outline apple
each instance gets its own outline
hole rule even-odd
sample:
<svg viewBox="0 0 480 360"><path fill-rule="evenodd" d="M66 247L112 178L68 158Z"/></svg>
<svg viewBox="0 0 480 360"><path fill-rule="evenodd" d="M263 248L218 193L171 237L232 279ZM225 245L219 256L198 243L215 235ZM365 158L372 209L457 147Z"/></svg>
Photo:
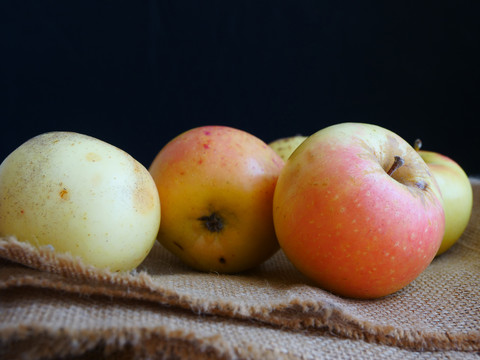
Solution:
<svg viewBox="0 0 480 360"><path fill-rule="evenodd" d="M273 202L274 223L278 240L285 254L300 271L323 288L337 295L354 298L378 298L394 293L414 280L430 263L438 250L443 236L445 220L438 187L427 166L418 153L403 139L387 129L374 125L358 123L341 123L318 131L302 143L287 161L277 183Z"/></svg>
<svg viewBox="0 0 480 360"><path fill-rule="evenodd" d="M28 242L37 247L48 246L58 253L69 253L73 256L81 258L83 262L101 268L108 268L112 271L129 271L138 266L146 257L154 244L160 223L160 201L155 184L147 169L127 153L110 144L89 136L72 132L51 132L36 136L22 144L5 159L0 166L0 236L15 236L19 241Z"/></svg>
<svg viewBox="0 0 480 360"><path fill-rule="evenodd" d="M290 136L292 137L281 138L276 140L268 144L284 161L287 161L290 156L294 151L307 137L300 135Z"/></svg>
<svg viewBox="0 0 480 360"><path fill-rule="evenodd" d="M153 161L149 170L156 184L162 203L162 223L158 235L159 242L166 248L190 266L198 270L225 273L235 273L255 267L267 259L279 249L274 230L272 210L274 189L284 162L268 145L253 135L241 130L224 126L202 126L185 132L179 135L163 147Z"/></svg>
<svg viewBox="0 0 480 360"><path fill-rule="evenodd" d="M440 247L437 253L437 256L445 252L458 240L465 230L470 219L473 203L473 196L472 187L467 175L458 163L448 157L438 153L430 151L420 150L421 146L421 140L416 140L414 147L429 167L441 191L445 216L445 233Z"/></svg>

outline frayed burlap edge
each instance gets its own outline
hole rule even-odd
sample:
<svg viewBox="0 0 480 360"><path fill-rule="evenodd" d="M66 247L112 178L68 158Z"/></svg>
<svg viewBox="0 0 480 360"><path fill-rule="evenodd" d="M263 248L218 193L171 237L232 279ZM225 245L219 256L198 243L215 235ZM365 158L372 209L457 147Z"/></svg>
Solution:
<svg viewBox="0 0 480 360"><path fill-rule="evenodd" d="M164 327L158 327L154 329L137 329L133 332L127 329L111 329L100 332L92 330L77 330L73 333L67 329L50 331L44 327L26 326L20 326L15 329L4 333L0 342L0 354L4 359L13 358L18 354L22 354L22 359L56 358L77 356L101 358L106 359L168 359L189 358L195 353L195 358L201 360L238 358L238 354L222 339L220 335L203 338L199 338L197 334L189 333L178 330L170 331Z"/></svg>
<svg viewBox="0 0 480 360"><path fill-rule="evenodd" d="M175 325L163 325L151 327L137 326L127 326L119 328L85 329L71 329L67 327L52 328L36 324L23 324L2 328L0 335L0 359L4 360L21 358L27 360L67 358L72 359L118 360L127 359L145 360L150 359L179 359L218 360L229 359L300 360L299 356L290 352L285 352L275 347L271 348L257 347L247 342L241 342L234 344L225 340L220 332L213 335L202 335L201 331L184 328L179 328ZM96 299L91 297L93 306L109 307L109 299ZM174 312L180 317L191 317L195 315L185 310L178 309ZM219 317L217 321L225 321L232 325L239 324L237 320ZM137 304L141 309L144 304L136 300L132 303L126 298L126 304ZM28 288L6 290L9 291L29 291ZM42 293L44 289L37 288L33 290ZM22 296L21 292L15 296Z"/></svg>

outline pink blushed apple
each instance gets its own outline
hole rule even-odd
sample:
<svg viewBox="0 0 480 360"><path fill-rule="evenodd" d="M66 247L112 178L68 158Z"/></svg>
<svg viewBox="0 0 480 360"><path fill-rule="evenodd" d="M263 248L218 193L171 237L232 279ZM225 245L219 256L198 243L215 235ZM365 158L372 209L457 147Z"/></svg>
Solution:
<svg viewBox="0 0 480 360"><path fill-rule="evenodd" d="M241 130L223 126L205 126L189 130L181 134L167 144L158 154L151 165L149 170L156 184L162 203L162 222L158 235L159 242L190 266L198 270L228 273L243 271L259 265L277 251L279 247L274 231L272 210L273 196L276 183L284 162L268 145L253 135Z"/></svg>
<svg viewBox="0 0 480 360"><path fill-rule="evenodd" d="M404 287L415 279L431 262L439 248L444 231L445 220L438 187L426 164L412 147L398 135L379 126L356 123L343 123L323 129L311 136L300 145L290 157L279 177L274 197L274 223L279 242L286 255L297 268L321 287L338 295L356 298L377 298L391 294Z"/></svg>

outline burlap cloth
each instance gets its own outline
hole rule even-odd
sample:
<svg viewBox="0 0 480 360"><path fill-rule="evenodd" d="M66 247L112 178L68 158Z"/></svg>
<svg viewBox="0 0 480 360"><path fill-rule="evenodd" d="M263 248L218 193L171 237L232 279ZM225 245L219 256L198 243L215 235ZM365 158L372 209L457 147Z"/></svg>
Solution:
<svg viewBox="0 0 480 360"><path fill-rule="evenodd" d="M394 359L427 358L480 358L480 180L471 179L474 191L474 207L470 224L462 237L448 252L436 259L418 279L398 293L371 302L340 298L315 287L292 266L281 251L256 270L236 275L206 274L190 270L157 244L145 261L135 272L124 274L96 270L66 255L57 255L47 248L36 250L11 238L0 238L0 359L68 358L115 359L185 358L202 359L294 359L383 358Z"/></svg>

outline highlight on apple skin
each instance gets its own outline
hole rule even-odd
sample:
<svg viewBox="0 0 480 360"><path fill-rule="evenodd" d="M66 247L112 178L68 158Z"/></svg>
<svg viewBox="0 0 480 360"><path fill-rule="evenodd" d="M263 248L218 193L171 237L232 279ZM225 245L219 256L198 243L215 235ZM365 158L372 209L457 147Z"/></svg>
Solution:
<svg viewBox="0 0 480 360"><path fill-rule="evenodd" d="M273 207L275 230L281 247L288 258L300 271L323 288L337 295L356 298L378 298L394 293L409 284L423 272L433 259L439 248L444 232L445 221L439 189L427 166L418 153L404 140L393 132L375 125L356 123L342 123L325 128L312 135L299 146L286 163L279 177L275 191Z"/></svg>

